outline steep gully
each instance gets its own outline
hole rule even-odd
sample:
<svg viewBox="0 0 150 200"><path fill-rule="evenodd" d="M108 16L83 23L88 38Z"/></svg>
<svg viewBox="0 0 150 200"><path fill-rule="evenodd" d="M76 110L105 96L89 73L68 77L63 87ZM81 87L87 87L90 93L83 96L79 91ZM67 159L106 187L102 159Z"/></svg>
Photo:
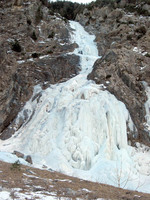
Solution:
<svg viewBox="0 0 150 200"><path fill-rule="evenodd" d="M43 165L66 174L82 178L114 185L131 189L136 189L138 186L142 191L146 192L150 191L150 181L147 175L149 168L146 163L150 162L150 157L148 154L143 162L139 164L139 160L142 156L141 151L137 152L134 148L129 146L127 142L127 123L129 132L134 130L134 125L126 106L106 90L104 85L96 85L94 82L87 80L87 75L92 71L92 67L95 61L99 58L97 48L94 42L95 37L87 33L79 23L71 21L70 25L73 30L71 37L71 42L76 42L78 46L73 53L80 56L80 74L66 82L54 85L50 85L50 87L43 91L39 85L35 86L33 97L28 101L23 109L18 115L16 122L16 132L13 137L5 141L1 141L0 146L1 151L6 151L10 152L16 150L32 156L34 166L40 167ZM21 118L26 118L25 122L22 127L18 130L17 125ZM146 187L142 185L145 180ZM118 180L118 173L120 176L120 180ZM149 160L145 159L149 156ZM146 169L141 169L146 166ZM140 173L145 174L140 176Z"/></svg>

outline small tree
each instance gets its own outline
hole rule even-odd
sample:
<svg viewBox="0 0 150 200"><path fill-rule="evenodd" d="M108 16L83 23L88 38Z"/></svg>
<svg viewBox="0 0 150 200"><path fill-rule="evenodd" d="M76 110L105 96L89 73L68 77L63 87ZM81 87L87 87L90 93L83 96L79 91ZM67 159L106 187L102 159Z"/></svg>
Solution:
<svg viewBox="0 0 150 200"><path fill-rule="evenodd" d="M112 177L112 182L120 188L125 188L129 182L133 181L137 181L138 182L136 188L135 186L135 190L136 190L145 184L145 182L141 183L140 175L140 173L138 178L133 178L132 176L132 172L131 165L128 172L126 173L123 172L123 165L122 158L119 166L118 167L116 163L116 167L114 173Z"/></svg>
<svg viewBox="0 0 150 200"><path fill-rule="evenodd" d="M18 160L12 164L10 169L12 170L16 170L20 171L21 169L21 165L19 160Z"/></svg>
<svg viewBox="0 0 150 200"><path fill-rule="evenodd" d="M19 44L18 40L16 40L11 43L11 48L13 51L20 52L22 51L21 45Z"/></svg>

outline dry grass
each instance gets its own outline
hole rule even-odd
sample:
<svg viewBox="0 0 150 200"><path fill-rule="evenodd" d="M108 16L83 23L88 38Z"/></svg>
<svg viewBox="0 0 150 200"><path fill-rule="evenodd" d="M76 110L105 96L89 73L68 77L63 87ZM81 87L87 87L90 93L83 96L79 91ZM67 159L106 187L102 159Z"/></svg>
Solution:
<svg viewBox="0 0 150 200"><path fill-rule="evenodd" d="M22 165L19 167L12 167L12 164L0 162L0 176L0 185L4 188L10 190L14 188L21 188L21 193L29 192L33 191L34 192L42 191L42 193L47 195L47 192L51 192L56 194L56 196L61 197L66 197L70 199L82 198L83 199L91 199L89 200L101 198L116 200L122 199L127 200L138 200L136 199L149 200L150 198L150 194L139 193L139 192L120 189L121 188L116 188L108 185L96 183L91 182L72 177L67 176L63 174L56 172L51 172L47 170L42 170ZM14 194L12 191L12 197Z"/></svg>

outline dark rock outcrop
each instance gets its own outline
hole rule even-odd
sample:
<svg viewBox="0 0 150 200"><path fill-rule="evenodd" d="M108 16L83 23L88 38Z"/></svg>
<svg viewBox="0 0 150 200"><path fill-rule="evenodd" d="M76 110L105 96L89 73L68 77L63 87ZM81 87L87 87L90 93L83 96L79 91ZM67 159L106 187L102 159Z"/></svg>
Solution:
<svg viewBox="0 0 150 200"><path fill-rule="evenodd" d="M5 139L10 138L14 131L9 127L25 103L31 97L34 85L41 84L45 89L45 81L47 84L54 84L68 79L78 73L79 69L77 68L79 60L77 56L71 56L67 55L68 52L73 51L77 44L71 44L70 39L69 26L68 22L58 15L50 15L49 9L42 5L41 1L27 0L22 2L22 6L13 6L12 1L0 2L0 19L1 23L0 30L1 35L0 40L0 72L1 76L0 83L0 139Z"/></svg>
<svg viewBox="0 0 150 200"><path fill-rule="evenodd" d="M18 151L14 151L13 154L15 154L18 158L22 158L27 162L31 164L33 164L32 159L30 155L25 156L24 154Z"/></svg>
<svg viewBox="0 0 150 200"><path fill-rule="evenodd" d="M20 152L16 151L14 151L13 154L14 154L19 158L24 158L24 154Z"/></svg>
<svg viewBox="0 0 150 200"><path fill-rule="evenodd" d="M27 155L25 161L26 161L31 164L33 164L32 159L30 155Z"/></svg>

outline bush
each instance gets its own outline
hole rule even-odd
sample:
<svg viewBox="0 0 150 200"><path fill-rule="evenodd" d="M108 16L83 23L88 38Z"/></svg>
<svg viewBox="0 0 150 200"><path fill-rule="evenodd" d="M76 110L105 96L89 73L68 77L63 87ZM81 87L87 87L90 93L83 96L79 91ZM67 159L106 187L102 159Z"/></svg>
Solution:
<svg viewBox="0 0 150 200"><path fill-rule="evenodd" d="M12 164L10 169L12 170L16 170L20 171L21 169L21 165L19 160L16 161L16 162Z"/></svg>
<svg viewBox="0 0 150 200"><path fill-rule="evenodd" d="M48 54L52 54L53 53L53 49L52 51L51 49L47 51Z"/></svg>
<svg viewBox="0 0 150 200"><path fill-rule="evenodd" d="M35 42L37 39L37 37L35 32L34 30L31 36L31 37Z"/></svg>
<svg viewBox="0 0 150 200"><path fill-rule="evenodd" d="M74 20L76 16L79 12L82 12L85 7L85 5L71 2L59 1L55 2L52 2L48 4L48 8L50 9L50 13L58 13L63 17L69 20Z"/></svg>
<svg viewBox="0 0 150 200"><path fill-rule="evenodd" d="M30 25L32 24L32 21L29 19L27 19L27 24Z"/></svg>
<svg viewBox="0 0 150 200"><path fill-rule="evenodd" d="M43 12L41 8L41 6L39 6L36 12L35 17L35 23L38 24L43 18Z"/></svg>
<svg viewBox="0 0 150 200"><path fill-rule="evenodd" d="M142 33L140 34L145 35L147 31L145 26L141 25L143 26L138 27L135 31L138 33Z"/></svg>
<svg viewBox="0 0 150 200"><path fill-rule="evenodd" d="M87 5L87 7L90 11L93 7L94 6L95 6L100 8L104 6L109 5L112 7L114 7L114 4L120 2L117 0L96 0L95 2L91 2L91 3Z"/></svg>
<svg viewBox="0 0 150 200"><path fill-rule="evenodd" d="M147 52L145 56L149 58L150 58L150 54L148 53Z"/></svg>
<svg viewBox="0 0 150 200"><path fill-rule="evenodd" d="M145 2L143 3L150 5L150 0L144 0L141 2Z"/></svg>
<svg viewBox="0 0 150 200"><path fill-rule="evenodd" d="M39 0L41 1L43 5L47 6L49 3L49 1L47 0Z"/></svg>
<svg viewBox="0 0 150 200"><path fill-rule="evenodd" d="M52 15L57 12L63 17L69 20L73 20L75 19L77 14L82 13L85 8L89 9L87 10L92 10L93 7L98 7L100 8L104 6L109 6L112 8L114 8L116 4L119 4L121 0L97 0L92 2L88 4L83 4L73 3L68 1L64 1L50 2L47 0L39 0L43 3L42 4L48 7L50 11L48 12ZM139 14L149 15L148 14L148 12L142 9L142 6L135 6L137 5L150 4L150 0L127 0L127 5L126 3L125 9L129 12L136 12Z"/></svg>
<svg viewBox="0 0 150 200"><path fill-rule="evenodd" d="M53 31L48 35L48 38L54 38L55 34Z"/></svg>
<svg viewBox="0 0 150 200"><path fill-rule="evenodd" d="M39 54L37 53L33 53L32 56L34 58L38 58L39 56Z"/></svg>
<svg viewBox="0 0 150 200"><path fill-rule="evenodd" d="M15 41L11 43L11 48L13 51L20 52L22 51L22 49L18 41L19 40L15 40Z"/></svg>

